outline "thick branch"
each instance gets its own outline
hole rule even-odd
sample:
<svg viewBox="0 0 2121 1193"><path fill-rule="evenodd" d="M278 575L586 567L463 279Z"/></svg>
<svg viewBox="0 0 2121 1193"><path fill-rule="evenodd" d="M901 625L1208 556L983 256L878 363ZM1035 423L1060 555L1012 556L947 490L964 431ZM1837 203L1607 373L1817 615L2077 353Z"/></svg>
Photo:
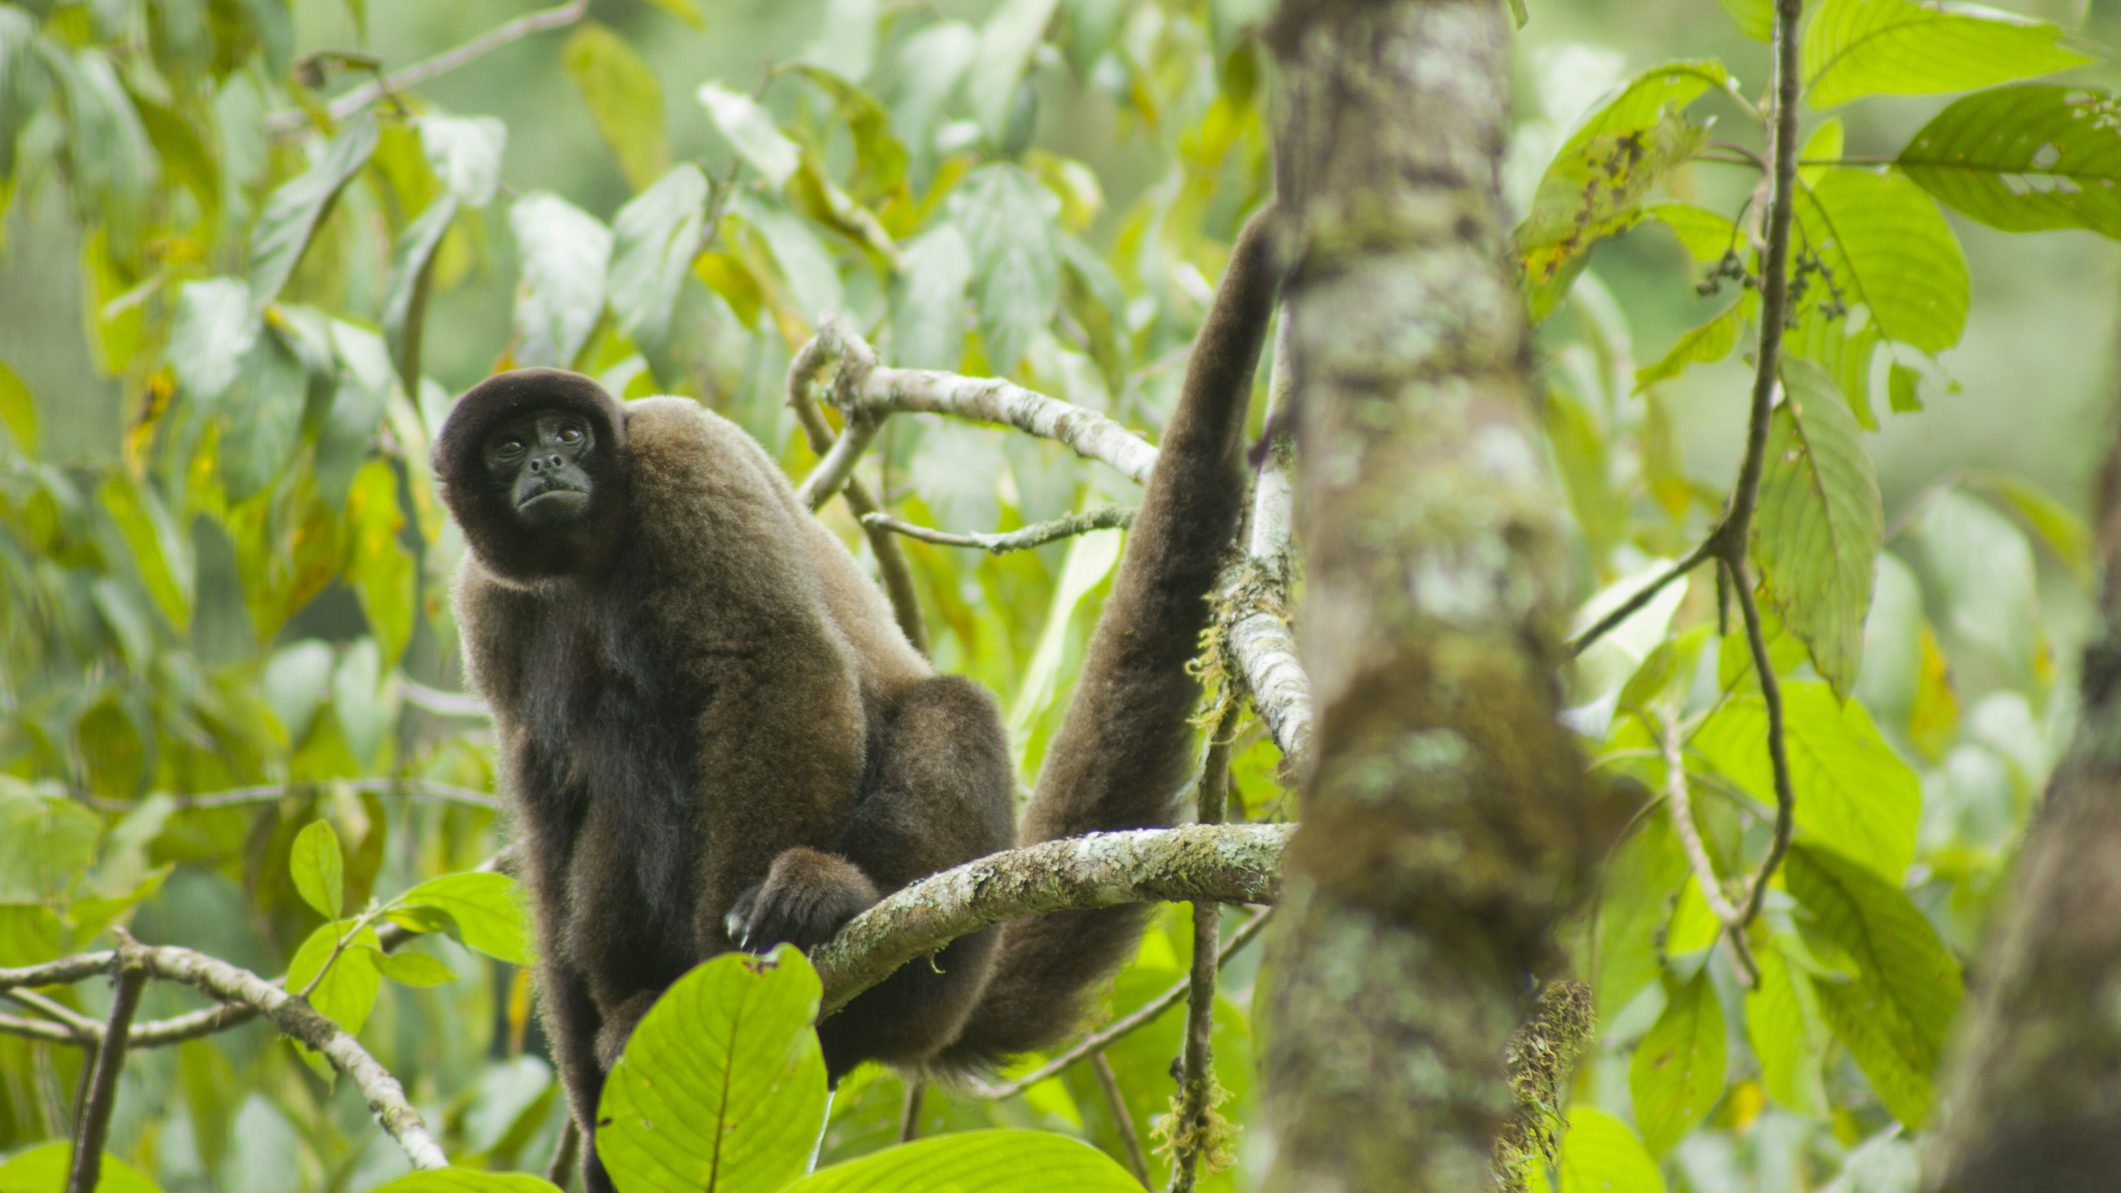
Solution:
<svg viewBox="0 0 2121 1193"><path fill-rule="evenodd" d="M66 1193L93 1193L100 1177L101 1160L124 1061L129 1025L135 1013L148 976L143 948L122 934L114 968L115 990L102 1039L89 1072L84 1075L85 1091L75 1133L71 1168Z"/></svg>
<svg viewBox="0 0 2121 1193"><path fill-rule="evenodd" d="M571 0L564 4L526 14L452 48L385 77L354 88L332 100L327 108L332 120L344 120L387 95L410 89L461 67L535 33L570 25L581 19L588 9L588 0ZM296 108L269 113L264 126L274 134L293 132L309 120L309 114Z"/></svg>
<svg viewBox="0 0 2121 1193"><path fill-rule="evenodd" d="M996 923L1064 910L1085 910L1147 902L1202 900L1249 903L1272 902L1280 893L1280 856L1290 828L1277 825L1203 826L1093 834L998 853L942 872L897 891L854 919L810 958L825 984L822 1012L828 1015L908 961L932 953L957 938Z"/></svg>

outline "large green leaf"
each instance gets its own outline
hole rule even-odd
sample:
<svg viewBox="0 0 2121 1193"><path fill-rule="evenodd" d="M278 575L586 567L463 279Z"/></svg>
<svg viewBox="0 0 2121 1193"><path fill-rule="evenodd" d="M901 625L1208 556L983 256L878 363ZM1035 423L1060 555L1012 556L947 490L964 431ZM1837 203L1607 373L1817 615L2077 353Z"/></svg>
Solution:
<svg viewBox="0 0 2121 1193"><path fill-rule="evenodd" d="M382 307L382 326L399 380L409 393L417 390L423 341L425 309L437 252L460 208L461 199L453 192L441 194L402 232L394 248Z"/></svg>
<svg viewBox="0 0 2121 1193"><path fill-rule="evenodd" d="M1630 1066L1630 1086L1636 1118L1645 1144L1652 1155L1662 1155L1706 1116L1723 1093L1728 1059L1722 1006L1704 967L1688 982L1666 981L1667 1005L1638 1046Z"/></svg>
<svg viewBox="0 0 2121 1193"><path fill-rule="evenodd" d="M1773 411L1752 544L1769 595L1787 627L1805 642L1815 669L1846 699L1861 663L1865 620L1869 609L1875 560L1884 539L1883 507L1875 472L1860 440L1860 429L1828 377L1804 361L1792 361L1784 366L1785 398Z"/></svg>
<svg viewBox="0 0 2121 1193"><path fill-rule="evenodd" d="M744 161L775 189L782 187L799 166L800 151L795 144L780 132L771 114L749 96L710 82L701 86L696 94L717 129Z"/></svg>
<svg viewBox="0 0 2121 1193"><path fill-rule="evenodd" d="M296 836L290 851L290 871L297 893L313 908L328 919L339 918L343 910L344 859L337 835L328 821L317 820L304 827Z"/></svg>
<svg viewBox="0 0 2121 1193"><path fill-rule="evenodd" d="M786 298L793 306L793 313L804 325L813 325L822 314L844 310L846 301L834 259L812 230L811 224L773 199L741 194L731 203L732 212L757 231L785 283Z"/></svg>
<svg viewBox="0 0 2121 1193"><path fill-rule="evenodd" d="M1811 15L1803 33L1801 70L1810 103L1820 110L1873 94L1913 95L1974 89L2078 66L2092 60L2061 45L2061 28L1972 4L1907 0L1826 0Z"/></svg>
<svg viewBox="0 0 2121 1193"><path fill-rule="evenodd" d="M1643 217L1642 200L1667 171L1701 144L1702 130L1684 120L1683 109L1706 90L1727 86L1727 75L1719 62L1670 62L1641 73L1596 107L1555 154L1542 177L1516 241L1526 272L1530 315L1537 321L1553 310L1582 266L1585 254L1594 244L1631 226Z"/></svg>
<svg viewBox="0 0 2121 1193"><path fill-rule="evenodd" d="M620 331L653 352L665 342L682 283L699 248L709 187L706 177L694 164L682 163L621 208L614 219L612 260L608 280L609 300Z"/></svg>
<svg viewBox="0 0 2121 1193"><path fill-rule="evenodd" d="M1567 1133L1563 1140L1559 1160L1560 1193L1664 1193L1667 1187L1657 1163L1627 1124L1613 1115L1590 1106L1578 1105L1569 1108Z"/></svg>
<svg viewBox="0 0 2121 1193"><path fill-rule="evenodd" d="M786 1193L1138 1193L1142 1184L1110 1157L1082 1141L1046 1132L1022 1130L985 1130L927 1138L824 1169L789 1186Z"/></svg>
<svg viewBox="0 0 2121 1193"><path fill-rule="evenodd" d="M990 143L998 143L1011 114L1019 84L1044 31L1058 5L1058 0L1003 0L980 32L978 48L965 83L967 100L980 121Z"/></svg>
<svg viewBox="0 0 2121 1193"><path fill-rule="evenodd" d="M379 129L372 112L363 112L350 120L307 171L277 188L268 200L252 234L251 300L260 307L277 297L339 193L367 162L379 140Z"/></svg>
<svg viewBox="0 0 2121 1193"><path fill-rule="evenodd" d="M965 292L973 277L973 263L969 246L956 227L945 222L906 246L903 269L894 277L891 295L891 359L906 367L955 370L963 355L965 316Z"/></svg>
<svg viewBox="0 0 2121 1193"><path fill-rule="evenodd" d="M1945 490L1928 502L1918 526L1927 574L1943 590L1943 620L1961 639L1980 648L2020 681L2034 679L2041 642L2035 563L2030 545L2016 525L1982 501L1955 490Z"/></svg>
<svg viewBox="0 0 2121 1193"><path fill-rule="evenodd" d="M54 1193L67 1187L67 1177L71 1170L73 1145L65 1141L51 1141L31 1147L0 1163L0 1193ZM105 1152L101 1161L95 1193L160 1193L159 1186L136 1169Z"/></svg>
<svg viewBox="0 0 2121 1193"><path fill-rule="evenodd" d="M1811 979L1825 1018L1863 1071L1889 1111L1912 1131L1924 1127L1932 1100L1934 1074L1945 1034L1964 993L1959 965L1924 915L1901 890L1869 869L1829 849L1800 844L1793 847L1784 867L1784 882L1802 910L1801 928L1854 961L1854 976L1830 975Z"/></svg>
<svg viewBox="0 0 2121 1193"><path fill-rule="evenodd" d="M494 117L457 117L430 112L419 119L420 146L431 168L457 202L479 208L491 201L498 188L508 131L506 123Z"/></svg>
<svg viewBox="0 0 2121 1193"><path fill-rule="evenodd" d="M375 1188L371 1193L561 1193L558 1187L541 1178L521 1173L496 1173L466 1168L452 1168L410 1173Z"/></svg>
<svg viewBox="0 0 2121 1193"><path fill-rule="evenodd" d="M884 197L896 190L905 175L908 159L907 147L893 133L890 116L877 98L840 75L818 65L803 64L793 68L796 73L832 97L851 137L856 159L854 176L847 188L864 199Z"/></svg>
<svg viewBox="0 0 2121 1193"><path fill-rule="evenodd" d="M528 917L521 903L516 881L506 875L486 872L459 872L427 880L399 896L386 916L392 921L420 931L444 931L468 947L495 958L520 966L536 962Z"/></svg>
<svg viewBox="0 0 2121 1193"><path fill-rule="evenodd" d="M81 805L62 798L35 793L18 783L0 783L0 853L0 898L12 901L56 901L63 898L92 863L102 828L97 815Z"/></svg>
<svg viewBox="0 0 2121 1193"><path fill-rule="evenodd" d="M636 187L645 186L668 168L670 155L665 132L665 113L660 81L647 61L611 29L592 21L583 23L570 37L563 52L563 67L581 92L599 132L615 154L626 177Z"/></svg>
<svg viewBox="0 0 2121 1193"><path fill-rule="evenodd" d="M1855 700L1842 704L1825 682L1788 680L1782 685L1788 758L1795 797L1795 825L1800 832L1896 881L1912 862L1921 797L1918 776L1879 734L1865 709ZM1758 694L1732 698L1702 725L1689 746L1761 803L1773 808L1775 799L1767 748L1767 720L1764 702Z"/></svg>
<svg viewBox="0 0 2121 1193"><path fill-rule="evenodd" d="M105 479L98 496L122 536L148 594L173 628L183 631L189 624L196 573L190 548L157 492L115 471Z"/></svg>
<svg viewBox="0 0 2121 1193"><path fill-rule="evenodd" d="M1875 430L1879 424L1871 403L1871 365L1883 338L1875 319L1851 320L1824 305L1804 304L1805 309L1783 340L1785 357L1813 363L1832 381L1861 426Z"/></svg>
<svg viewBox="0 0 2121 1193"><path fill-rule="evenodd" d="M1638 391L1650 385L1677 377L1694 363L1711 363L1724 359L1736 346L1741 333L1757 314L1758 300L1755 291L1747 290L1740 297L1715 316L1683 334L1660 360L1636 370L1634 381Z"/></svg>
<svg viewBox="0 0 2121 1193"><path fill-rule="evenodd" d="M1816 1118L1829 1109L1821 1074L1821 1058L1829 1038L1817 996L1806 973L1796 971L1784 957L1778 944L1754 950L1760 982L1744 996L1747 1033L1760 1067L1762 1084L1769 1097L1799 1114Z"/></svg>
<svg viewBox="0 0 2121 1193"><path fill-rule="evenodd" d="M2121 118L2121 105L2110 92L2053 85L2028 85L1984 91L1958 99L1918 131L1896 158L1896 166L1927 192L1970 217L2008 232L2076 227L2121 239Z"/></svg>
<svg viewBox="0 0 2121 1193"><path fill-rule="evenodd" d="M166 356L184 393L195 400L212 399L226 392L234 384L243 362L255 344L264 324L252 307L249 289L241 279L218 277L188 282L181 289Z"/></svg>
<svg viewBox="0 0 2121 1193"><path fill-rule="evenodd" d="M354 538L347 571L378 650L380 667L387 672L398 665L411 639L415 610L417 560L399 540L405 520L398 501L397 477L386 460L372 459L359 469L348 495L346 513Z"/></svg>
<svg viewBox="0 0 2121 1193"><path fill-rule="evenodd" d="M224 489L231 503L240 501L272 484L291 460L299 443L311 380L303 360L279 333L270 331L259 337L241 363L233 385L213 404L222 426L217 464Z"/></svg>
<svg viewBox="0 0 2121 1193"><path fill-rule="evenodd" d="M1971 287L1967 264L1957 239L1933 201L1905 177L1839 169L1812 186L1801 188L1796 196L1797 250L1817 255L1824 275L1807 275L1807 306L1833 301L1869 308L1873 324L1884 337L1933 353L1957 344L1966 324Z"/></svg>
<svg viewBox="0 0 2121 1193"><path fill-rule="evenodd" d="M826 1104L825 1070L814 1024L822 989L816 974L798 950L784 944L767 957L725 953L696 967L666 990L641 1020L607 1079L599 1105L598 1155L621 1191L696 1189L712 1193L772 1193L802 1173L823 1123Z"/></svg>
<svg viewBox="0 0 2121 1193"><path fill-rule="evenodd" d="M992 370L1006 374L1021 359L1035 333L1051 321L1060 297L1060 257L1057 235L1060 200L1031 174L1015 165L991 165L970 173L948 199L947 214L963 234L971 252L980 332Z"/></svg>
<svg viewBox="0 0 2121 1193"><path fill-rule="evenodd" d="M551 193L536 192L524 196L511 207L510 220L521 252L523 281L515 303L515 320L519 339L517 357L521 365L572 366L600 317L604 303L606 273L613 236L598 220Z"/></svg>

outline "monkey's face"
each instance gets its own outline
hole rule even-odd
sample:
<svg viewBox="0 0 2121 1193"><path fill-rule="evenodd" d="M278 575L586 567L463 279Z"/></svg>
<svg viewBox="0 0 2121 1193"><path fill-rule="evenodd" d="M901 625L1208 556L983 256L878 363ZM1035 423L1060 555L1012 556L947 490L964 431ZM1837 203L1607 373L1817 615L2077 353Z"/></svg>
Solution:
<svg viewBox="0 0 2121 1193"><path fill-rule="evenodd" d="M520 415L500 423L482 442L482 458L495 494L504 493L522 524L539 529L560 529L577 524L589 515L593 494L592 470L597 449L594 430L583 418L571 412L549 410Z"/></svg>

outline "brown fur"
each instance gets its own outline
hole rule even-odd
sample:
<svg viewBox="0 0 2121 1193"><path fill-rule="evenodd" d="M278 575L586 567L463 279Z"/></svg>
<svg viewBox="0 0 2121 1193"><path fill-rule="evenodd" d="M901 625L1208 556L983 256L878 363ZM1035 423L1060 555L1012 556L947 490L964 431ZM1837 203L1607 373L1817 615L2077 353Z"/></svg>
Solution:
<svg viewBox="0 0 2121 1193"><path fill-rule="evenodd" d="M733 948L724 920L733 917L756 948L781 940L814 946L885 892L1010 844L1013 769L995 700L974 683L932 674L850 554L803 508L762 448L731 423L678 398L616 403L584 377L531 369L482 382L460 400L436 442L436 475L472 548L458 579L456 605L470 676L494 707L504 785L517 804L540 935L542 1012L578 1122L592 1124L604 1074L655 995L697 961ZM1190 768L1195 683L1183 669L1206 617L1204 597L1240 519L1242 425L1274 286L1263 216L1247 228L1201 336L1084 673L1020 835L1026 843L1075 833L1169 823ZM1011 928L995 982L996 931L973 935L902 969L819 1026L833 1077L865 1060L957 1068L1049 1042L1073 1028L1082 995L1132 950L1143 919L1126 911L1044 917ZM500 420L537 408L541 394L598 424L591 535L569 534L572 562L516 523L483 466L479 443ZM584 1168L591 1190L608 1189L591 1137Z"/></svg>

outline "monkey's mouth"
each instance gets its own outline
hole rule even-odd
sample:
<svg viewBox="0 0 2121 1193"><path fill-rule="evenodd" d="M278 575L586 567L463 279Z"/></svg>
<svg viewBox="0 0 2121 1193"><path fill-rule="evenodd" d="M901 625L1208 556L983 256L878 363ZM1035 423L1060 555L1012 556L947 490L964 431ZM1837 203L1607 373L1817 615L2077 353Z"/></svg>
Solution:
<svg viewBox="0 0 2121 1193"><path fill-rule="evenodd" d="M525 497L516 504L519 513L539 521L547 521L569 517L586 509L589 503L589 493L563 484L554 484Z"/></svg>

